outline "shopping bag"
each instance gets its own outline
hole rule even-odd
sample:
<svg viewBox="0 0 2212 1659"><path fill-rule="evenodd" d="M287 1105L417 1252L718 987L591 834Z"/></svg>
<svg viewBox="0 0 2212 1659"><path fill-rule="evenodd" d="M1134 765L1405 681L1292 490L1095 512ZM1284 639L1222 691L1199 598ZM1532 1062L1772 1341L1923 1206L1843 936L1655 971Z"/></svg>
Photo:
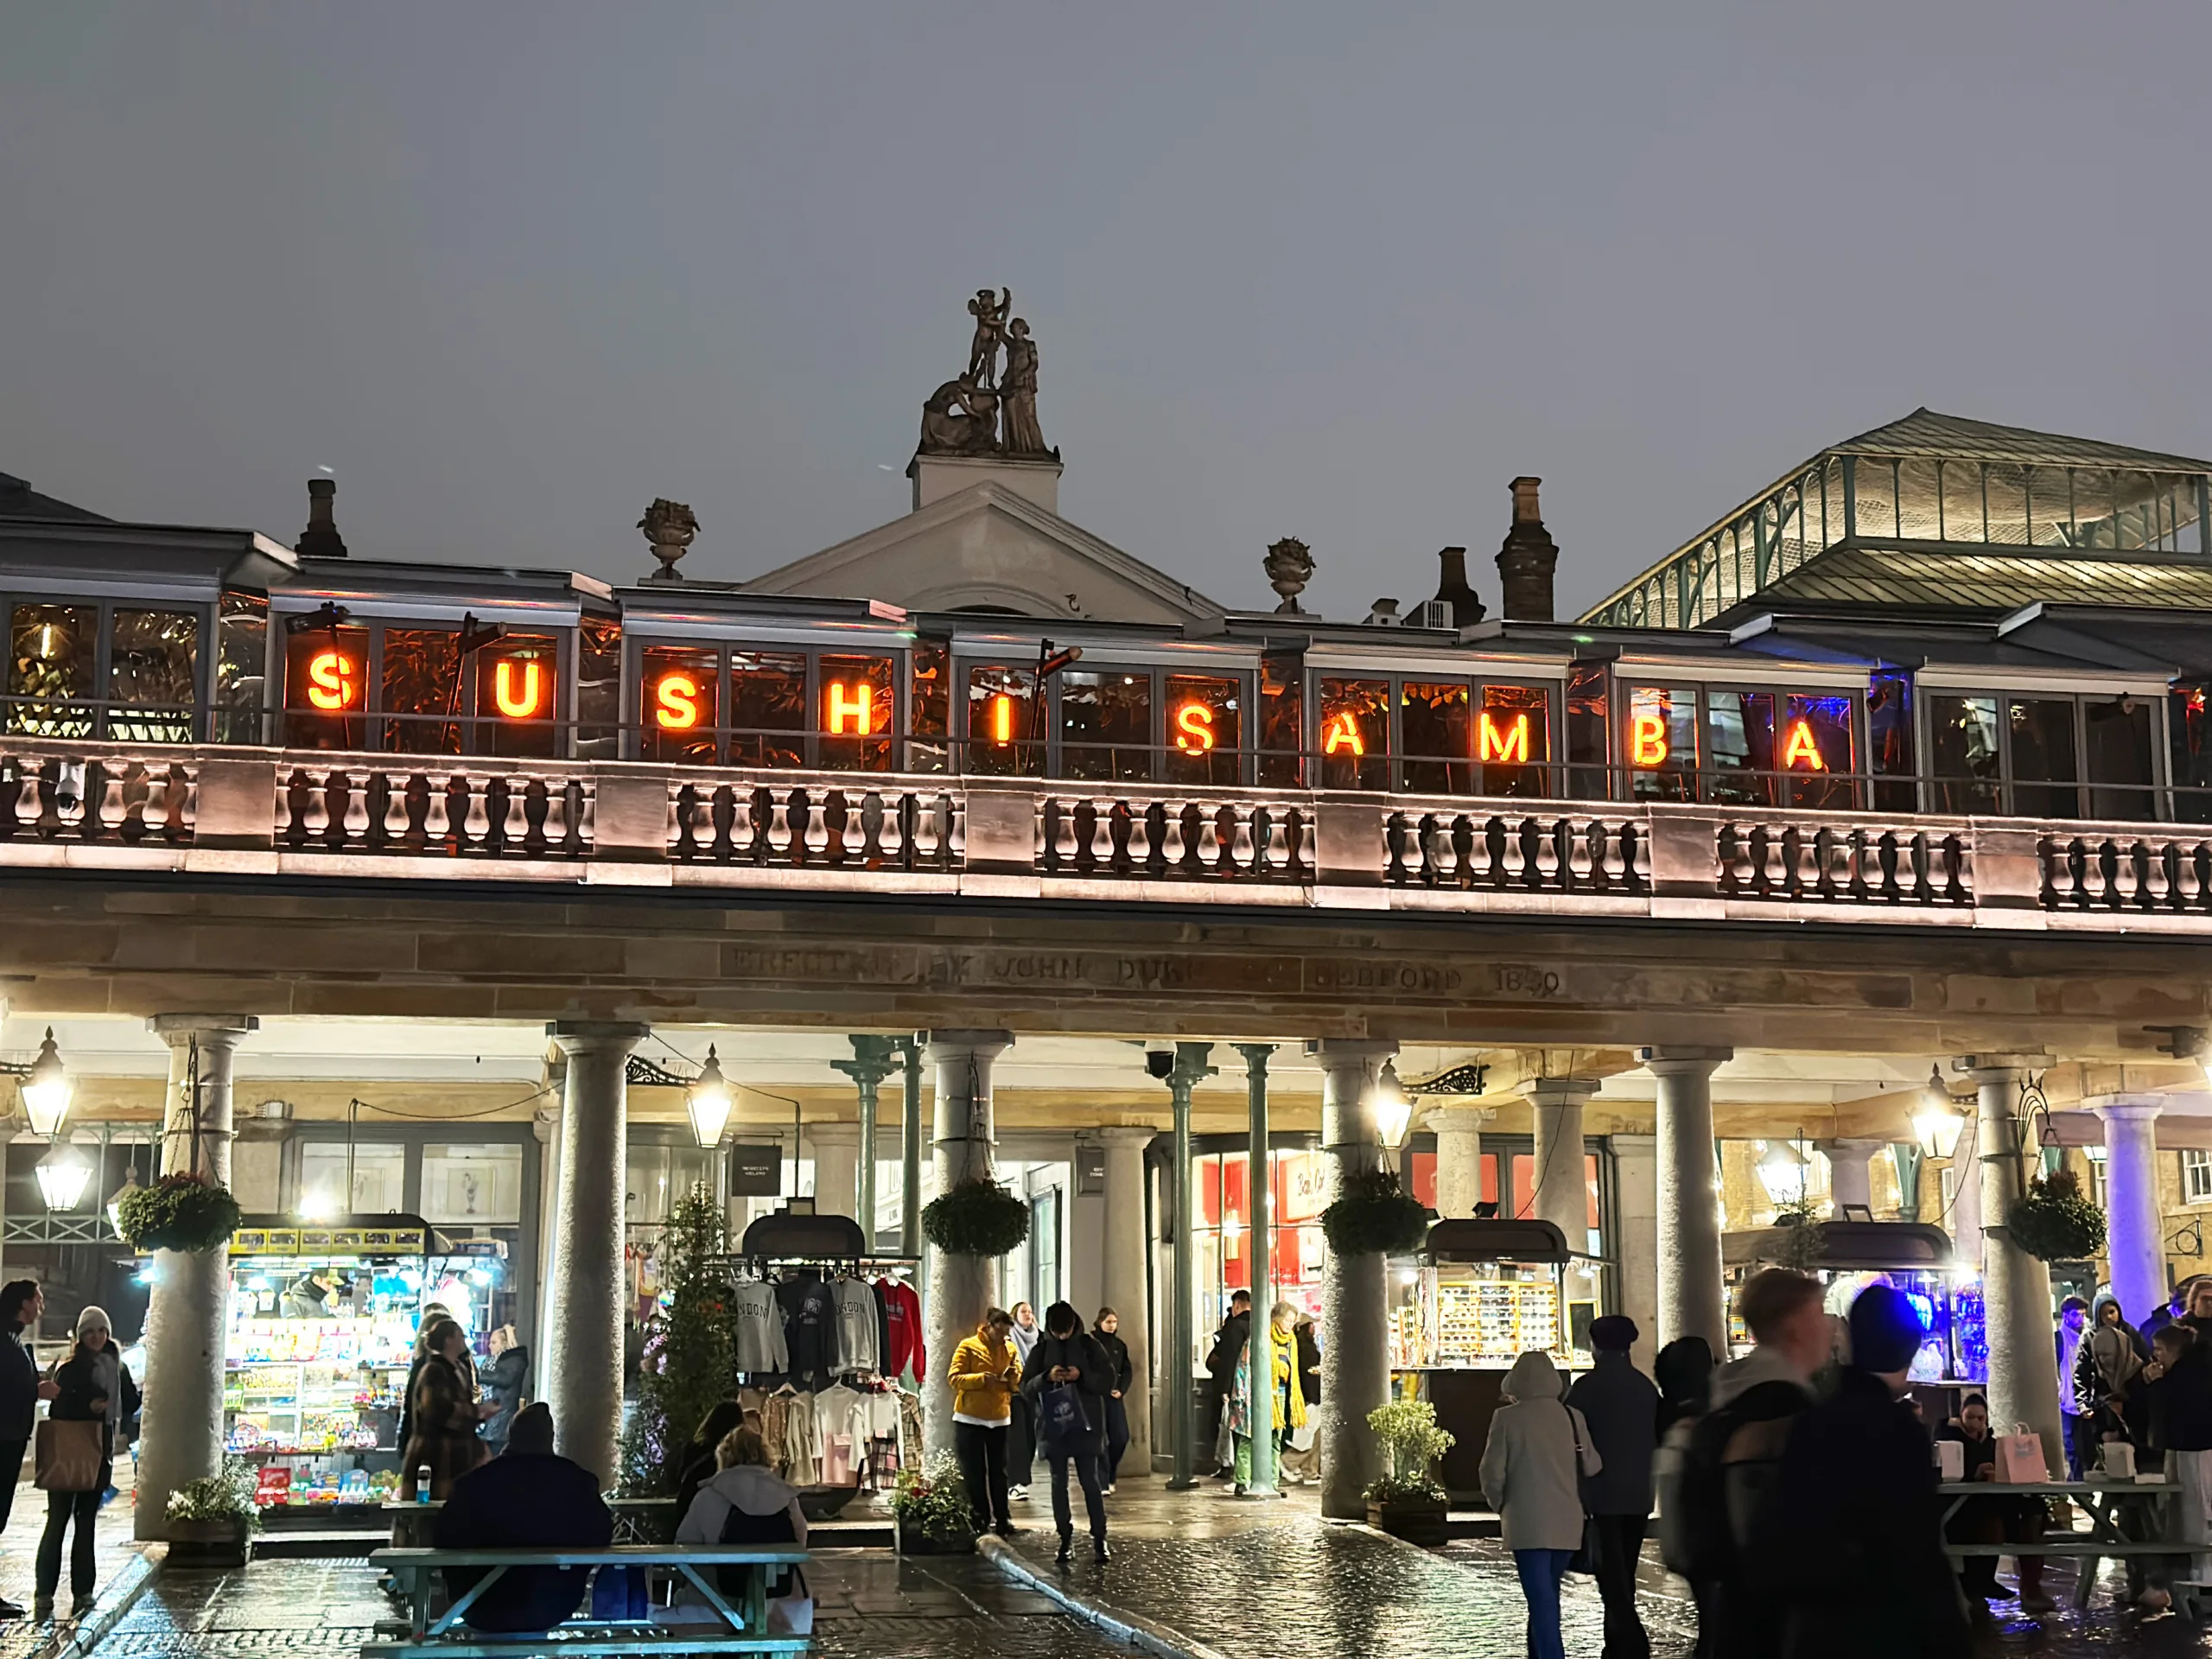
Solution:
<svg viewBox="0 0 2212 1659"><path fill-rule="evenodd" d="M793 1567L785 1586L785 1592L767 1601L768 1633L772 1635L811 1636L815 1604L802 1569Z"/></svg>
<svg viewBox="0 0 2212 1659"><path fill-rule="evenodd" d="M1315 1441L1316 1426L1313 1417L1309 1415L1308 1421L1294 1428L1289 1435L1288 1443L1291 1449L1299 1452L1311 1450Z"/></svg>
<svg viewBox="0 0 2212 1659"><path fill-rule="evenodd" d="M614 1623L643 1621L652 1615L645 1572L640 1567L601 1567L594 1574L591 1597L591 1617L594 1622Z"/></svg>
<svg viewBox="0 0 2212 1659"><path fill-rule="evenodd" d="M1060 1449L1070 1447L1080 1441L1087 1432L1087 1424L1074 1386L1063 1384L1044 1390L1039 1405L1039 1438L1047 1447Z"/></svg>
<svg viewBox="0 0 2212 1659"><path fill-rule="evenodd" d="M58 1421L48 1418L36 1425L35 1484L41 1491L66 1492L87 1492L101 1485L100 1469L106 1452L102 1424L96 1421Z"/></svg>
<svg viewBox="0 0 2212 1659"><path fill-rule="evenodd" d="M1948 1482L1959 1482L1964 1480L1964 1456L1966 1448L1963 1441L1949 1439L1934 1441L1934 1452L1940 1479Z"/></svg>
<svg viewBox="0 0 2212 1659"><path fill-rule="evenodd" d="M2041 1484L2050 1479L2040 1437L2024 1423L2016 1423L2012 1433L1998 1437L1995 1457L1995 1480L2008 1484Z"/></svg>

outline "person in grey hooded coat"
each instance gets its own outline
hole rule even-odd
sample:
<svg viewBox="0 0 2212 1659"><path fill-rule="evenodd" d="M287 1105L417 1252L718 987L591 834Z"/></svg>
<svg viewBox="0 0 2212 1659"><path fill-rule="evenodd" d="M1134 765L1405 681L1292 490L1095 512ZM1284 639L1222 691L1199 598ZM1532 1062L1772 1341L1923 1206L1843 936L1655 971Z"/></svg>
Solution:
<svg viewBox="0 0 2212 1659"><path fill-rule="evenodd" d="M1563 1379L1548 1354L1534 1349L1519 1356L1504 1380L1502 1391L1510 1402L1494 1414L1478 1471L1483 1491L1500 1517L1503 1543L1512 1553L1528 1605L1527 1649L1529 1659L1565 1659L1560 1618L1560 1584L1568 1562L1582 1542L1585 1515L1580 1482L1600 1473L1604 1467L1582 1413L1567 1403Z"/></svg>

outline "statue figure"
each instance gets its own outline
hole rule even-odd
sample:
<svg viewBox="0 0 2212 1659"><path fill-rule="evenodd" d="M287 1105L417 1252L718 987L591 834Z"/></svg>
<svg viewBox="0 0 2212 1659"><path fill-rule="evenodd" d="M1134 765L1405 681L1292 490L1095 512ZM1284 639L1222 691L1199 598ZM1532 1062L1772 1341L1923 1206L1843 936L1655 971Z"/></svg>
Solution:
<svg viewBox="0 0 2212 1659"><path fill-rule="evenodd" d="M1303 613L1297 598L1313 575L1316 564L1306 544L1296 538L1284 538L1269 546L1263 566L1271 587L1282 599L1276 609L1277 613Z"/></svg>
<svg viewBox="0 0 2212 1659"><path fill-rule="evenodd" d="M918 448L921 454L985 456L997 450L998 394L978 384L972 376L966 375L940 386L925 404Z"/></svg>
<svg viewBox="0 0 2212 1659"><path fill-rule="evenodd" d="M988 288L978 291L966 307L976 321L967 376L979 389L996 385L998 357L1006 320L1010 309L1010 290L1001 290L1001 297L995 303Z"/></svg>
<svg viewBox="0 0 2212 1659"><path fill-rule="evenodd" d="M677 581L682 579L675 566L696 537L700 525L690 506L663 498L653 500L637 526L644 534L660 568L645 579L652 581Z"/></svg>
<svg viewBox="0 0 2212 1659"><path fill-rule="evenodd" d="M1044 443L1036 409L1038 352L1025 319L1015 318L1008 324L1005 369L1000 389L1003 408L1003 450L1010 455L1045 455L1052 453Z"/></svg>

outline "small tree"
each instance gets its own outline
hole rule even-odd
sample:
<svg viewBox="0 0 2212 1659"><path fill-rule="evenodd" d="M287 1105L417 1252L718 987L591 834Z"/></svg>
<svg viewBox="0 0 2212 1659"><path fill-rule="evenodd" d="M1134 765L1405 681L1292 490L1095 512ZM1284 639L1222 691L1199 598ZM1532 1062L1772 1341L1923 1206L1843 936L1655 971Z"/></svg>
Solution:
<svg viewBox="0 0 2212 1659"><path fill-rule="evenodd" d="M725 1217L709 1191L696 1185L675 1205L660 1245L661 1268L670 1300L665 1314L658 1311L647 1320L634 1409L623 1439L621 1485L626 1495L652 1496L673 1492L679 1475L678 1463L690 1438L712 1407L727 1396L734 1380L731 1288L716 1260L728 1250Z"/></svg>
<svg viewBox="0 0 2212 1659"><path fill-rule="evenodd" d="M1387 1462L1383 1473L1369 1485L1365 1496L1378 1503L1402 1500L1443 1502L1447 1495L1433 1474L1435 1462L1456 1443L1455 1436L1438 1427L1433 1404L1425 1400L1401 1399L1371 1410L1367 1419Z"/></svg>

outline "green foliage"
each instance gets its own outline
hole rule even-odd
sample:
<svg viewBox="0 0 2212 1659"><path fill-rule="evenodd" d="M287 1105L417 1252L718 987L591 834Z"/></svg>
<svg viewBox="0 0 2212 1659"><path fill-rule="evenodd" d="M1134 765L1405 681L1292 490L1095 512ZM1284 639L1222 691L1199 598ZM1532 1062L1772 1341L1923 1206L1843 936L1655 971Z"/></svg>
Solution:
<svg viewBox="0 0 2212 1659"><path fill-rule="evenodd" d="M621 1490L627 1496L651 1496L673 1493L681 1471L678 1465L690 1437L714 1406L729 1395L734 1380L732 1289L716 1262L727 1251L727 1227L722 1211L708 1190L696 1186L675 1205L660 1245L661 1269L671 1305L648 1319L634 1407L622 1440Z"/></svg>
<svg viewBox="0 0 2212 1659"><path fill-rule="evenodd" d="M170 1521L245 1520L250 1533L258 1532L260 1526L259 1510L255 1500L257 1477L252 1467L243 1459L227 1458L218 1475L194 1480L173 1491L168 1498L167 1516Z"/></svg>
<svg viewBox="0 0 2212 1659"><path fill-rule="evenodd" d="M2063 1169L2035 1179L2024 1198L2011 1205L2004 1229L2011 1242L2031 1255L2046 1262L2077 1261L2093 1258L2104 1251L2107 1236L2105 1217L2081 1192L2079 1179L2073 1172Z"/></svg>
<svg viewBox="0 0 2212 1659"><path fill-rule="evenodd" d="M929 1457L922 1469L902 1468L897 1478L891 1509L897 1524L939 1544L959 1544L974 1536L968 1493L956 1459L942 1451Z"/></svg>
<svg viewBox="0 0 2212 1659"><path fill-rule="evenodd" d="M1422 1399L1400 1399L1372 1410L1366 1419L1385 1458L1383 1474L1369 1484L1364 1496L1379 1503L1400 1500L1443 1502L1447 1496L1434 1475L1434 1465L1456 1442L1456 1437L1438 1427L1433 1404Z"/></svg>
<svg viewBox="0 0 2212 1659"><path fill-rule="evenodd" d="M1824 1245L1822 1229L1809 1199L1802 1199L1778 1208L1776 1221L1786 1231L1777 1264L1797 1272L1811 1273L1820 1265Z"/></svg>
<svg viewBox="0 0 2212 1659"><path fill-rule="evenodd" d="M931 1243L947 1254L993 1258L1005 1255L1022 1243L1029 1234L1030 1217L1027 1205L988 1176L960 1181L924 1207L923 1230Z"/></svg>
<svg viewBox="0 0 2212 1659"><path fill-rule="evenodd" d="M194 1174L174 1173L125 1195L118 1209L118 1226L126 1243L137 1252L161 1249L198 1252L221 1248L237 1230L243 1217L240 1207L226 1189Z"/></svg>
<svg viewBox="0 0 2212 1659"><path fill-rule="evenodd" d="M1404 1189L1395 1172L1376 1170L1355 1173L1345 1179L1338 1197L1322 1211L1321 1220L1329 1248L1338 1255L1403 1255L1420 1248L1427 1235L1427 1211Z"/></svg>

